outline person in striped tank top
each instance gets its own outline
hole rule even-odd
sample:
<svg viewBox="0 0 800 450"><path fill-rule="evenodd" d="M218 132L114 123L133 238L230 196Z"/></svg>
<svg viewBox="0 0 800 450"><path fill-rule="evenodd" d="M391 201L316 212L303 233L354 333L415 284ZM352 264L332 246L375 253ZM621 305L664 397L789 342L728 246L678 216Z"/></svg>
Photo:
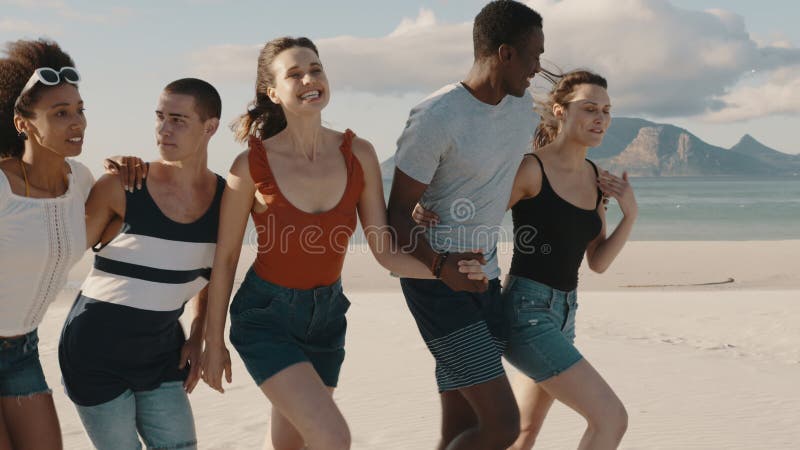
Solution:
<svg viewBox="0 0 800 450"><path fill-rule="evenodd" d="M393 252L392 236L388 227L379 163L373 146L349 130L343 133L322 127L321 112L330 99L330 89L316 46L306 38L285 38L269 41L259 55L255 102L239 124L236 136L250 147L236 158L229 175L222 208L219 239L209 290L206 348L203 358L203 379L213 388L222 391L222 371L231 382L230 357L223 340L227 309L248 218L251 214L258 233L258 256L230 305L231 321L230 339L253 379L272 404L271 438L274 448L283 450L307 448L335 450L351 447L348 426L332 398L345 353L346 312L350 304L342 289L340 278L345 254L358 217L377 262L391 271L409 276L432 278L431 269L406 253ZM460 276L482 283L486 280L476 253L460 265Z"/></svg>
<svg viewBox="0 0 800 450"><path fill-rule="evenodd" d="M207 147L219 124L221 101L216 89L205 81L188 78L175 81L166 86L159 98L156 113L156 136L161 158L149 164L148 175L139 192L124 191L117 174L108 174L100 178L91 191L86 206L86 240L96 251L94 264L66 320L59 345L59 360L67 394L74 403L91 441L100 450L141 449L140 436L148 448L196 448L196 434L188 396L198 382L205 315L206 290L216 245L220 204L225 180L207 168ZM187 340L179 320L189 299L195 301L196 313Z"/></svg>

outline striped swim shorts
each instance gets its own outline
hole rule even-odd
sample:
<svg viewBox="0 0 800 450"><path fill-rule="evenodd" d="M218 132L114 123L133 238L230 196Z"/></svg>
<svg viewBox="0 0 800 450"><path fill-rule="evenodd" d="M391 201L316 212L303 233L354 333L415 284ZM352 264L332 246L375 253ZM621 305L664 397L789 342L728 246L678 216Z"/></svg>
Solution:
<svg viewBox="0 0 800 450"><path fill-rule="evenodd" d="M491 280L487 291L483 293L455 292L441 281L403 278L401 285L406 301L421 334L436 363L436 376L439 392L454 390L483 383L505 375L501 359L507 340L508 329L498 279Z"/></svg>

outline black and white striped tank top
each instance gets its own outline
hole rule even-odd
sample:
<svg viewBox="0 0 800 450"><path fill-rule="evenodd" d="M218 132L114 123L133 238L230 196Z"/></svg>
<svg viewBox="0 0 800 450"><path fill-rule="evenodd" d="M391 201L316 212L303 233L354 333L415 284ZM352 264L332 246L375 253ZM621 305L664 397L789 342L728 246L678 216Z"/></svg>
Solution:
<svg viewBox="0 0 800 450"><path fill-rule="evenodd" d="M188 369L178 370L180 350L185 340L185 334L178 320L183 311L185 303L203 289L209 281L216 245L221 198L225 185L224 178L217 176L216 194L208 210L196 221L186 224L171 221L158 207L144 184L142 190L126 194L126 210L123 228L117 236L96 252L94 264L67 318L59 347L59 355L65 387L71 399L81 405L90 406L112 400L128 389L136 391L154 389L164 382L184 380Z"/></svg>

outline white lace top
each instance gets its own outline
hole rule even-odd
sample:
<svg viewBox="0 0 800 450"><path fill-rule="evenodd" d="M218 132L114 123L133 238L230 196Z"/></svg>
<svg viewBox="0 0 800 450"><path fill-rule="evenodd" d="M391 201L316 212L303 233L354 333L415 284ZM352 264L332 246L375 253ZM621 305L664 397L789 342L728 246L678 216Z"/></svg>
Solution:
<svg viewBox="0 0 800 450"><path fill-rule="evenodd" d="M94 180L88 168L75 161L67 160L71 170L68 191L60 197L44 199L24 197L13 193L4 172L0 169L0 336L10 336L24 334L36 329L41 321L47 308L66 283L69 270L82 256L86 248L85 211L84 205Z"/></svg>

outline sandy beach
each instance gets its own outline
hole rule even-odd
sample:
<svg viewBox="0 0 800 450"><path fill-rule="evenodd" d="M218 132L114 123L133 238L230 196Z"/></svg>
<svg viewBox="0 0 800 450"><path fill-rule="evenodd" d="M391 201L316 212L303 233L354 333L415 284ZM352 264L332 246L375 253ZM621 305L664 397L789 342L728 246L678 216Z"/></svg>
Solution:
<svg viewBox="0 0 800 450"><path fill-rule="evenodd" d="M630 242L614 265L603 276L581 269L577 345L589 361L602 373L626 405L631 420L621 449L796 449L800 443L800 331L800 274L797 268L800 241L682 242ZM355 246L348 256L342 281L352 304L348 317L347 357L335 397L351 427L354 449L433 449L438 436L439 406L433 375L433 361L420 338L395 278L390 277L363 247ZM269 405L247 373L232 347L233 382L222 396L201 383L191 396L201 449L261 449L268 429ZM41 359L56 402L66 449L91 449L74 408L61 389L56 349L59 331L78 288L92 261L88 254L70 275L70 283L51 307L39 329ZM558 404L548 418L536 449L574 449L585 427L581 417ZM236 280L240 281L253 257L252 250L244 250ZM501 268L508 269L511 250L501 247Z"/></svg>

